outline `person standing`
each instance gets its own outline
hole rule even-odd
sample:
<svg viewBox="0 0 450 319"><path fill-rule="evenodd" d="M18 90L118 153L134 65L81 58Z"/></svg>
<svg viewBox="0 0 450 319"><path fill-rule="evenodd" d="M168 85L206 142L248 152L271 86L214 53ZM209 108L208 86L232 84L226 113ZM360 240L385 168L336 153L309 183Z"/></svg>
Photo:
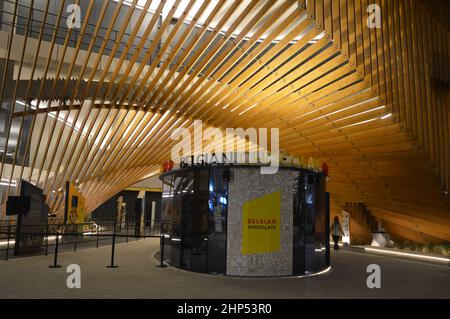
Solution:
<svg viewBox="0 0 450 319"><path fill-rule="evenodd" d="M331 226L331 232L334 243L334 248L335 250L339 250L339 244L338 244L341 237L344 233L339 221L339 219L336 215Z"/></svg>

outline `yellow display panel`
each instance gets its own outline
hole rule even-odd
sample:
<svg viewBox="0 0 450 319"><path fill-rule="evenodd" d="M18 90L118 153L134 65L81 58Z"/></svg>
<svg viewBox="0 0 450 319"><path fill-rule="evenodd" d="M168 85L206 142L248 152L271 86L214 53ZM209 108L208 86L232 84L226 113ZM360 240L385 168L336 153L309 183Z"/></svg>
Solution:
<svg viewBox="0 0 450 319"><path fill-rule="evenodd" d="M268 253L280 251L280 227L281 205L281 190L247 202L243 205L242 255L248 255L262 253Z"/></svg>
<svg viewBox="0 0 450 319"><path fill-rule="evenodd" d="M66 187L66 204L65 219L68 224L84 224L85 208L85 199L81 194L76 188L73 183L67 182Z"/></svg>

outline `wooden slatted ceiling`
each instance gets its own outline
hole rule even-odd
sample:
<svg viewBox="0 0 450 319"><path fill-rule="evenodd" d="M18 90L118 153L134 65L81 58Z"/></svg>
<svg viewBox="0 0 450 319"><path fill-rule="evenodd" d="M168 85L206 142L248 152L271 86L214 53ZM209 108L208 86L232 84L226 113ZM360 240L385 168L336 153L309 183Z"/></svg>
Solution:
<svg viewBox="0 0 450 319"><path fill-rule="evenodd" d="M402 0L395 1L379 0L369 2L378 4L382 10L382 29L371 29L366 26L368 0L264 1L260 0L224 1L158 1L146 1L142 10L137 8L137 0L126 6L123 2L102 1L96 9L93 0L86 8L84 22L75 36L75 44L69 45L74 36L69 29L62 44L56 42L58 30L54 28L50 41L44 41L42 22L39 34L32 39L9 30L6 47L0 47L3 61L3 77L0 100L12 107L11 118L20 120L20 135L26 119L31 119L31 132L24 148L32 153L27 163L14 157L12 164L6 161L6 151L2 156L2 180L27 179L43 187L54 211L62 208L62 188L66 180L76 181L86 198L89 212L122 189L144 178L158 173L161 162L170 156L172 130L179 127L192 128L194 119L203 120L206 125L223 129L227 127L280 127L281 147L294 154L317 157L329 164L332 176L329 185L335 207L343 207L346 202L364 202L378 219L395 226L392 230L411 229L402 236L450 239L450 201L441 192L449 188L449 84L450 6L448 1ZM97 22L88 45L81 50L83 35L87 33L88 18L95 10ZM62 20L67 1L58 1L57 21ZM17 21L17 1L10 2L12 25ZM31 102L25 110L15 110L15 99ZM56 0L46 0L43 16L47 16L50 7ZM186 6L180 17L173 19L181 4ZM11 65L15 65L16 75L11 77ZM117 24L118 18L124 16L126 23ZM114 32L114 44L108 44ZM188 16L194 18L188 23L184 22ZM155 14L147 12L151 5ZM434 225L440 230L433 234Z"/></svg>
<svg viewBox="0 0 450 319"><path fill-rule="evenodd" d="M401 149L415 151L411 155L406 157L401 166L414 159L423 161L428 169L421 175L411 169L410 176L402 176L403 183L392 179L392 175L382 176L382 171L375 171L378 183L372 178L353 178L359 187L370 192L371 199L363 199L367 202L375 200L372 204L373 209L381 206L386 210L390 209L384 200L392 200L407 217L416 212L429 215L431 219L436 219L431 212L433 206L440 206L440 216L448 217L448 206L437 204L440 196L439 188L431 194L422 188L433 188L434 179L428 175L434 174L439 177L442 191L448 189L449 181L448 98L439 104L429 98L443 93L438 87L448 85L448 66L449 56L448 45L450 41L448 17L450 12L448 2L440 1L433 2L425 1L375 1L383 9L382 29L359 28L368 16L357 9L366 8L367 1L349 1L315 1L306 9L320 23L325 26L326 32L335 35L336 43L360 71L370 75L372 88L386 101L386 106L399 116L400 130L386 142L384 134L380 136L378 148L373 146L372 139L366 139L368 145L363 149L376 154L366 156L368 164L374 167L380 152L391 150L386 156L397 155ZM335 145L335 151L329 154L332 158L345 159L341 154L345 151L353 159L358 159L353 141L347 148L344 144ZM432 56L438 59L438 65L442 66L435 77L431 75L432 67L427 60ZM433 30L438 42L426 41L426 28L431 26ZM329 15L334 22L339 12L339 20L345 25L329 25L326 20ZM366 46L363 42L369 38L376 39L369 42L370 50L365 50ZM339 10L327 10L328 5L339 6ZM430 78L441 82L438 86L430 82Z"/></svg>

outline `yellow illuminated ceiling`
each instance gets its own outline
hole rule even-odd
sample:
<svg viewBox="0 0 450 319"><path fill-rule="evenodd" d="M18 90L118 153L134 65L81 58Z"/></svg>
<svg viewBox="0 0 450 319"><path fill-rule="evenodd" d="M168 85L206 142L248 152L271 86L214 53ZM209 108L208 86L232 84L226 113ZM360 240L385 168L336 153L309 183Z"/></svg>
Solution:
<svg viewBox="0 0 450 319"><path fill-rule="evenodd" d="M196 118L213 127L280 127L280 146L291 154L316 157L329 164L331 177L328 187L332 194L333 210L338 210L347 202L365 202L376 219L384 221L405 238L429 237L450 241L450 199L443 193L448 192L450 180L449 130L450 6L448 1L404 0L311 0L307 1L279 0L212 1L208 0L134 1L91 1L30 0L26 1L3 1L0 37L0 56L2 119L5 128L0 140L2 200L15 192L17 180L24 179L43 187L54 210L60 209L63 183L69 180L77 183L86 198L89 212L119 191L144 178L158 173L162 162L170 157L171 133L177 127L190 127ZM66 7L73 3L81 5L80 28L68 29ZM369 28L367 7L376 3L381 10L381 27Z"/></svg>

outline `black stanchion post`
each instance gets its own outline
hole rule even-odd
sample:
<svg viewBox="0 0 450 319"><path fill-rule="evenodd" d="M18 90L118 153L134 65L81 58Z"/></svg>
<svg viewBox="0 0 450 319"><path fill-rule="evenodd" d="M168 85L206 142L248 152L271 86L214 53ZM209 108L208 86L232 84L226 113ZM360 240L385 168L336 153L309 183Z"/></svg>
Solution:
<svg viewBox="0 0 450 319"><path fill-rule="evenodd" d="M129 236L128 229L128 219L125 220L126 226L126 243L128 243L128 234Z"/></svg>
<svg viewBox="0 0 450 319"><path fill-rule="evenodd" d="M60 233L56 232L56 243L55 248L54 261L53 265L50 265L49 268L59 268L61 267L57 262L59 246L59 234Z"/></svg>
<svg viewBox="0 0 450 319"><path fill-rule="evenodd" d="M78 235L77 237L78 233L78 224L75 224L75 228L74 243L74 252L76 252L77 248L77 239Z"/></svg>
<svg viewBox="0 0 450 319"><path fill-rule="evenodd" d="M99 224L97 224L97 228L96 239L96 248L100 247L99 246L99 228L100 228Z"/></svg>
<svg viewBox="0 0 450 319"><path fill-rule="evenodd" d="M10 241L11 229L11 225L8 225L8 229L7 234L8 238L7 239L7 246L6 251L5 260L8 261L9 255L9 247Z"/></svg>
<svg viewBox="0 0 450 319"><path fill-rule="evenodd" d="M48 245L49 229L49 225L47 222L46 233L46 243L45 252L45 256L49 255L48 254Z"/></svg>
<svg viewBox="0 0 450 319"><path fill-rule="evenodd" d="M160 263L159 267L163 268L166 267L167 267L164 263L164 249L165 239L164 235L161 235L160 238Z"/></svg>
<svg viewBox="0 0 450 319"><path fill-rule="evenodd" d="M115 249L116 230L116 223L114 223L113 230L112 248L111 259L111 264L106 268L116 268L119 266L115 265L114 266Z"/></svg>

